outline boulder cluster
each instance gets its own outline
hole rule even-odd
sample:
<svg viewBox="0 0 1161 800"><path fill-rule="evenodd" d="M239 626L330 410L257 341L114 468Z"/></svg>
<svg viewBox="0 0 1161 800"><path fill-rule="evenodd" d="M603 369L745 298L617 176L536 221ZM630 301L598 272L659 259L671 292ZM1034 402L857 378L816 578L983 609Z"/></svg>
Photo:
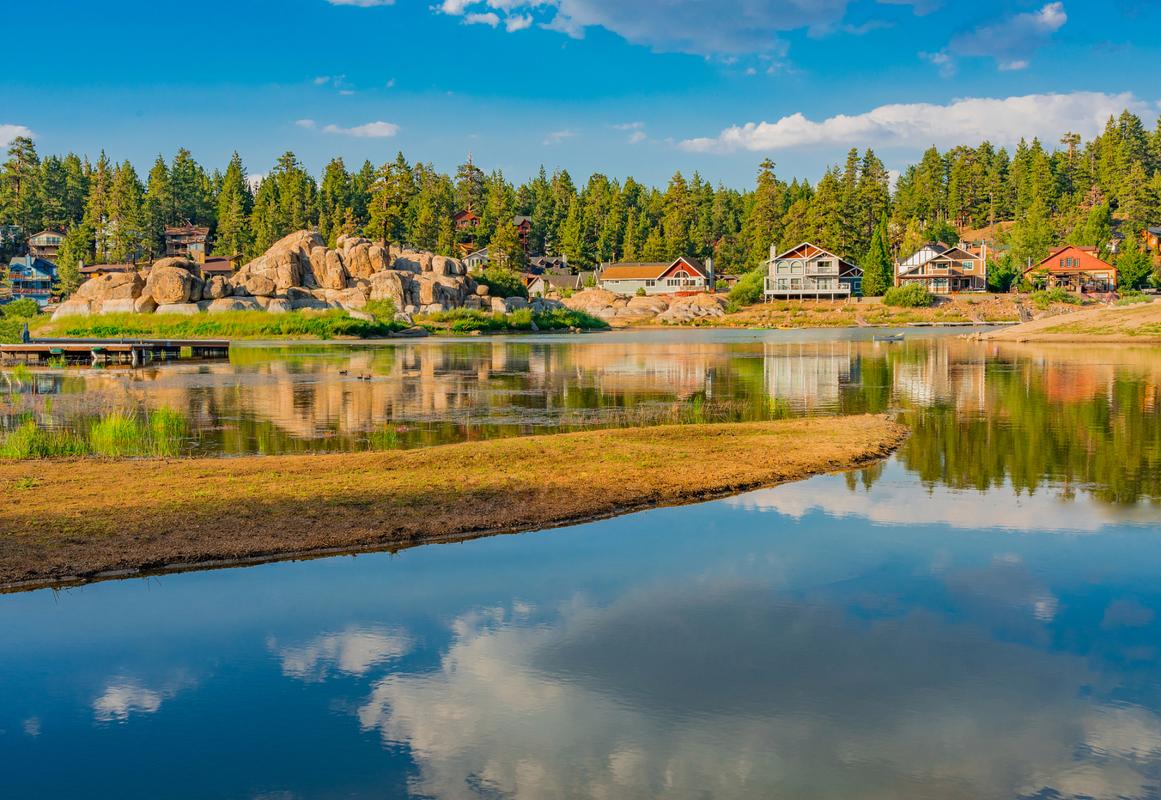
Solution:
<svg viewBox="0 0 1161 800"><path fill-rule="evenodd" d="M713 319L725 316L725 297L704 293L687 296L662 296L654 295L629 297L599 288L591 288L579 292L564 300L564 304L570 308L598 317L615 326L646 323L677 324L691 324L702 319Z"/></svg>
<svg viewBox="0 0 1161 800"><path fill-rule="evenodd" d="M147 271L105 274L87 281L54 313L54 317L112 313L210 313L245 310L263 310L276 313L302 309L343 309L355 317L371 318L364 310L370 301L389 300L401 316L462 308L508 313L529 304L521 298L490 297L488 287L473 280L460 259L381 245L357 236L340 236L336 248L328 248L319 233L301 230L276 242L270 249L229 276L203 274L198 263L182 258L170 257L158 260ZM542 307L559 305L554 301L536 301Z"/></svg>

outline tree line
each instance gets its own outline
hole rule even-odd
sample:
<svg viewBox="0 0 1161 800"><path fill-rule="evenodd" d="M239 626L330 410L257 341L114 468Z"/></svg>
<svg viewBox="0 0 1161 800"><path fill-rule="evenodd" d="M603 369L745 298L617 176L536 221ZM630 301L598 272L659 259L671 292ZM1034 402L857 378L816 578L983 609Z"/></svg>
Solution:
<svg viewBox="0 0 1161 800"><path fill-rule="evenodd" d="M931 147L893 183L884 164L871 148L850 150L844 164L830 167L817 182L781 178L768 158L759 165L754 186L742 191L677 171L663 189L594 173L580 186L566 170L545 171L517 186L497 170L486 172L469 160L449 176L424 162L409 163L402 153L378 167L369 161L353 169L337 157L316 178L288 151L254 183L236 152L224 168L206 169L183 147L167 161L159 155L143 179L130 161L113 162L103 151L94 161L76 154L40 156L31 138L14 139L0 174L0 225L17 225L26 235L42 228L63 231L66 239L59 259L66 288L77 282L76 263L146 261L164 252L164 227L189 223L211 228L214 254L253 257L293 230L316 227L331 244L342 234L357 234L451 255L468 239L519 264L524 254L511 218L519 214L531 218L530 253L564 255L576 269L613 261L665 261L681 255L714 259L718 273L741 273L762 265L772 244L784 248L809 240L865 267L869 294L890 281L890 262L932 240L955 242L962 231L990 227L1003 258L995 264L993 288L1004 289L1029 260L1039 260L1061 241L1110 248L1117 227L1134 231L1118 258L1136 259L1130 281L1139 285L1152 277L1152 263L1137 243L1139 227L1161 222L1161 121L1149 132L1140 118L1126 110L1089 141L1069 132L1056 144L1022 140L1011 153L988 142L945 150ZM469 208L481 218L476 230L457 232L453 215Z"/></svg>

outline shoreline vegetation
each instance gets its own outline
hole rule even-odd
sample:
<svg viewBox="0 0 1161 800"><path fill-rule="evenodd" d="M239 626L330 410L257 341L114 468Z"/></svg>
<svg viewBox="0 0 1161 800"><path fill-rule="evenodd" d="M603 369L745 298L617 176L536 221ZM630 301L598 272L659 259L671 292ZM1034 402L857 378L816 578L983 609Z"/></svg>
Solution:
<svg viewBox="0 0 1161 800"><path fill-rule="evenodd" d="M557 527L648 509L702 501L829 472L865 466L889 455L905 440L907 429L882 414L834 418L628 428L490 440L405 451L293 456L120 460L0 461L0 485L9 499L0 510L0 590L13 591L153 572L232 565L367 550L388 550L424 543Z"/></svg>
<svg viewBox="0 0 1161 800"><path fill-rule="evenodd" d="M718 318L699 319L688 325L660 324L647 321L604 320L578 309L559 308L537 313L525 308L505 314L465 309L413 316L413 327L393 320L353 318L340 310L318 311L307 310L276 314L259 311L234 311L212 314L109 314L51 320L44 316L28 319L34 338L225 338L235 340L292 340L377 339L404 336L414 333L451 336L538 332L603 331L627 328L677 328L694 327L780 329L987 325L1017 323L1022 306L1039 317L1086 313L1092 308L1069 303L1042 304L1030 295L965 295L927 307L892 307L872 299L853 304L822 301L783 301L756 304ZM0 339L18 342L21 324L0 331Z"/></svg>
<svg viewBox="0 0 1161 800"><path fill-rule="evenodd" d="M606 323L582 312L556 308L539 314L525 308L506 315L462 308L438 314L416 315L411 326L392 320L355 318L340 310L318 311L295 311L279 314L257 311L233 311L216 314L113 314L34 321L31 326L33 337L58 338L228 339L235 340L258 339L380 339L417 333L461 335L475 332L509 332L599 330L607 328Z"/></svg>

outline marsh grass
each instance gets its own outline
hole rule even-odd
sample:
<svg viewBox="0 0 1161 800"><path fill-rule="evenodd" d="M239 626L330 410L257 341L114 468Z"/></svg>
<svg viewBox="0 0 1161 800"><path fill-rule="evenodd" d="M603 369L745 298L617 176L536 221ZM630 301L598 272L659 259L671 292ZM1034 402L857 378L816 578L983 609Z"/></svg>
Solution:
<svg viewBox="0 0 1161 800"><path fill-rule="evenodd" d="M405 326L380 318L372 321L354 319L339 309L321 312L303 311L275 314L262 311L242 311L213 314L182 315L178 314L112 314L89 317L69 317L38 329L38 335L49 334L66 337L116 338L221 338L235 339L290 338L310 338L331 339L341 337L370 338L383 337Z"/></svg>
<svg viewBox="0 0 1161 800"><path fill-rule="evenodd" d="M400 449L400 439L397 430L393 425L388 427L370 432L367 437L368 449L378 451Z"/></svg>
<svg viewBox="0 0 1161 800"><path fill-rule="evenodd" d="M475 332L529 331L533 329L533 322L537 330L560 330L572 328L585 329L603 329L609 327L605 321L586 313L566 308L555 308L536 314L530 309L519 309L508 314L466 309L458 309L415 316L415 323L435 333L469 334Z"/></svg>
<svg viewBox="0 0 1161 800"><path fill-rule="evenodd" d="M141 415L120 410L104 414L82 431L42 427L31 417L26 418L16 427L0 437L0 458L25 459L89 456L119 458L124 457L173 457L185 454L188 437L189 423L179 411L163 408Z"/></svg>

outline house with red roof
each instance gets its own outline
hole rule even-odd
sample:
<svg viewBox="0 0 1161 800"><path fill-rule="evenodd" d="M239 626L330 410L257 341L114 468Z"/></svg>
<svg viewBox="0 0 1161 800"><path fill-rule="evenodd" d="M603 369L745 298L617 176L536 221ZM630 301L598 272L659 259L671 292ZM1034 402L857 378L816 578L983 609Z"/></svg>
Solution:
<svg viewBox="0 0 1161 800"><path fill-rule="evenodd" d="M641 289L648 295L705 292L713 286L712 258L703 263L693 257L681 256L671 262L642 263L638 262L603 265L597 279L599 287L619 294L634 295Z"/></svg>
<svg viewBox="0 0 1161 800"><path fill-rule="evenodd" d="M1062 288L1083 293L1098 293L1116 291L1118 279L1118 273L1116 268L1099 257L1097 247L1066 245L1058 248L1042 261L1026 270L1023 276L1034 284L1042 283L1047 288Z"/></svg>

